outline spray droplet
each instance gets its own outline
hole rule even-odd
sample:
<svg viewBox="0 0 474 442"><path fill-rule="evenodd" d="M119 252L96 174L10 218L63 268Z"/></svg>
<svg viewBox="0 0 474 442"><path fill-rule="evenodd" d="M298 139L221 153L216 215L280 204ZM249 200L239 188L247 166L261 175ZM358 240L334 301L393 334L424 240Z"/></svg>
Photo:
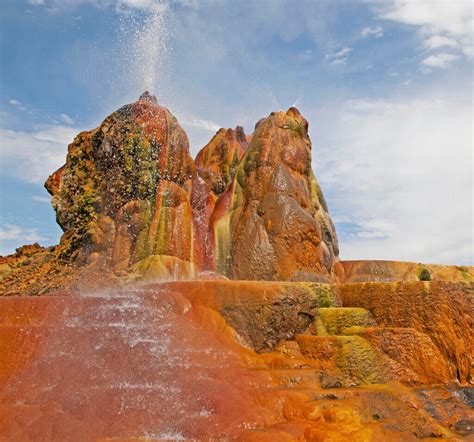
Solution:
<svg viewBox="0 0 474 442"><path fill-rule="evenodd" d="M170 78L170 46L172 30L171 19L171 13L168 1L159 0L151 2L145 10L129 9L122 11L120 34L123 50L123 58L128 68L127 76L129 77L130 92L136 92L150 91L150 95L157 94L161 102L166 97Z"/></svg>

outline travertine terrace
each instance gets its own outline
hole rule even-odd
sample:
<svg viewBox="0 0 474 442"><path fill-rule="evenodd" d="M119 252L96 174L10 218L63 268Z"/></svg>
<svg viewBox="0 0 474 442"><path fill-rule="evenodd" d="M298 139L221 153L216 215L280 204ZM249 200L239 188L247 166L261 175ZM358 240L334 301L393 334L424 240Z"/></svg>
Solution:
<svg viewBox="0 0 474 442"><path fill-rule="evenodd" d="M69 146L65 164L46 180L58 222L64 232L59 245L47 248L31 244L0 260L0 440L17 441L247 440L252 441L372 441L461 440L472 435L472 287L474 268L387 261L340 261L337 236L323 193L311 168L312 145L308 135L308 123L296 108L271 113L256 124L254 133L246 135L241 127L219 130L193 161L186 134L174 116L146 92L137 101L109 115L98 128L79 134Z"/></svg>

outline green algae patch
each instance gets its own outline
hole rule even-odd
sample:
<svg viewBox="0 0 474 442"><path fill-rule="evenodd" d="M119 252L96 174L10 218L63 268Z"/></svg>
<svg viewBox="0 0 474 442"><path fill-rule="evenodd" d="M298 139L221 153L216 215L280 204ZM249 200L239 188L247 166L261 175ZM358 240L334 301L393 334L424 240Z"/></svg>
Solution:
<svg viewBox="0 0 474 442"><path fill-rule="evenodd" d="M229 263L231 248L231 223L233 212L225 215L216 222L214 227L215 235L215 244L216 266L217 270L220 274L227 275L230 267L230 261Z"/></svg>
<svg viewBox="0 0 474 442"><path fill-rule="evenodd" d="M348 384L353 383L357 385L361 384L382 383L386 381L386 374L384 366L381 360L380 355L377 351L368 341L361 337L357 336L341 336L337 338L338 348L336 355L336 364L343 374Z"/></svg>
<svg viewBox="0 0 474 442"><path fill-rule="evenodd" d="M339 382L341 386L350 386L374 383L380 383L386 381L387 375L382 355L365 339L359 336L317 336L304 334L296 336L296 340L302 354L306 357L321 362L323 371L332 373Z"/></svg>
<svg viewBox="0 0 474 442"><path fill-rule="evenodd" d="M472 282L473 280L473 278L471 274L469 274L468 269L466 266L457 266L456 268L461 276L462 279L467 282Z"/></svg>
<svg viewBox="0 0 474 442"><path fill-rule="evenodd" d="M182 260L174 256L164 255L152 255L138 262L133 266L132 271L144 280L187 280L194 279L196 275L193 263Z"/></svg>
<svg viewBox="0 0 474 442"><path fill-rule="evenodd" d="M320 283L306 282L300 282L302 283L297 283L309 289L316 298L318 302L320 308L336 306L340 305L339 299L337 295L334 291L332 285Z"/></svg>
<svg viewBox="0 0 474 442"><path fill-rule="evenodd" d="M357 335L362 334L366 332L372 328L361 326L352 326L342 330L342 334L345 335Z"/></svg>
<svg viewBox="0 0 474 442"><path fill-rule="evenodd" d="M315 318L311 326L313 333L319 336L329 336L329 334L320 315L319 317Z"/></svg>
<svg viewBox="0 0 474 442"><path fill-rule="evenodd" d="M5 264L0 264L0 280L1 280L7 276L12 273L13 269L8 264L4 263Z"/></svg>
<svg viewBox="0 0 474 442"><path fill-rule="evenodd" d="M369 311L363 308L341 307L330 307L328 308L320 308L319 313L322 322L328 334L333 335L340 335L344 334L344 330L354 326L365 327L369 327L376 326L376 323Z"/></svg>

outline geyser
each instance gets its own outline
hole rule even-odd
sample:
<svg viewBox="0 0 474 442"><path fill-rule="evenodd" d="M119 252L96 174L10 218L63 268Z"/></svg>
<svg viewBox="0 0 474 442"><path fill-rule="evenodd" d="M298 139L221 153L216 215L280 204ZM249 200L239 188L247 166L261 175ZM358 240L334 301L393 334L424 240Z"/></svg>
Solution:
<svg viewBox="0 0 474 442"><path fill-rule="evenodd" d="M246 135L241 128L219 130L194 161L190 156L187 136L174 116L146 92L134 103L124 106L106 118L98 128L79 134L69 146L65 165L48 177L46 185L64 233L58 246L46 249L36 245L21 247L15 255L0 258L6 275L0 286L1 294L40 295L50 291L52 296L11 296L0 300L0 436L9 441L173 440L234 439L246 441L397 440L411 441L436 437L453 438L471 433L469 400L472 364L472 290L473 268L370 261L339 262L337 239L320 186L311 170L311 147L307 122L295 108L272 113L258 122L252 135Z"/></svg>
<svg viewBox="0 0 474 442"><path fill-rule="evenodd" d="M48 178L45 186L51 194L58 222L65 232L61 241L64 258L83 265L133 271L159 279L190 279L203 272L216 272L233 279L330 281L335 279L334 267L339 253L336 234L320 187L311 169L311 142L308 135L308 123L294 107L285 112L275 112L258 122L252 135L246 136L242 130L221 129L197 157L197 167L190 155L187 136L171 112L158 104L156 98L146 92L134 103L124 106L107 117L97 129L79 134L68 149L66 164Z"/></svg>

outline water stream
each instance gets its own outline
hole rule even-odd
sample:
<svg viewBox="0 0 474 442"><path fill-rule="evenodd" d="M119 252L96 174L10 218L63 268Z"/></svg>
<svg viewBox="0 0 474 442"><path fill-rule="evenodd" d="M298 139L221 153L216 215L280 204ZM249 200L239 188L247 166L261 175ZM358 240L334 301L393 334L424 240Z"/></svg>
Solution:
<svg viewBox="0 0 474 442"><path fill-rule="evenodd" d="M32 299L18 298L17 311L25 310L19 304L28 301L35 312L28 327L17 330L27 339L22 345L26 353L31 350L32 357L0 393L0 402L8 417L6 432L8 440L39 440L86 441L106 437L141 437L156 440L175 440L192 439L203 435L224 436L235 435L244 428L252 428L258 415L250 406L250 393L263 379L256 373L243 367L238 354L222 342L218 335L202 328L193 318L191 305L181 296L171 296L157 287L150 291L140 289L76 296L36 298L36 307L32 307Z"/></svg>

